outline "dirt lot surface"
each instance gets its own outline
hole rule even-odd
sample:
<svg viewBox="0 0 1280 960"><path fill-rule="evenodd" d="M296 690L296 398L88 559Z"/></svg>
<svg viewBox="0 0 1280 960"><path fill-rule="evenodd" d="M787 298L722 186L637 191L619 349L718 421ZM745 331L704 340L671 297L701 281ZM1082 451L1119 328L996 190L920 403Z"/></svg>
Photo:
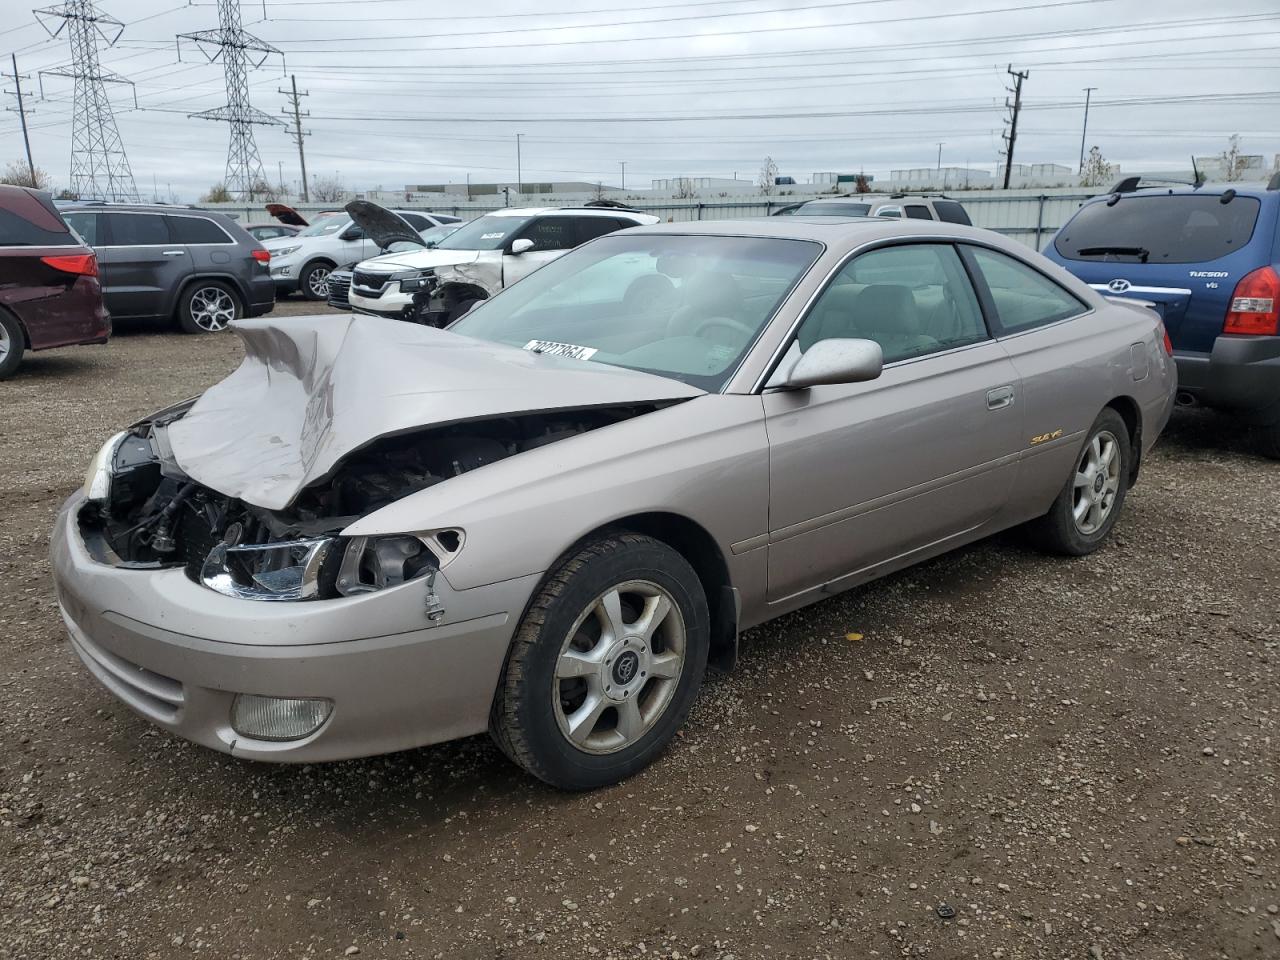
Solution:
<svg viewBox="0 0 1280 960"><path fill-rule="evenodd" d="M745 635L739 672L709 687L671 752L644 775L592 795L561 795L520 775L485 738L358 762L298 768L240 762L175 739L134 716L95 683L66 647L48 572L47 531L100 441L137 415L197 392L231 370L241 354L234 336L120 335L108 346L38 354L0 392L0 652L0 956L11 958L311 957L578 958L1183 958L1280 957L1280 816L1277 810L1280 610L1280 467L1252 455L1243 434L1206 415L1179 414L1151 459L1108 548L1075 562L1042 557L1004 536L794 614Z"/></svg>

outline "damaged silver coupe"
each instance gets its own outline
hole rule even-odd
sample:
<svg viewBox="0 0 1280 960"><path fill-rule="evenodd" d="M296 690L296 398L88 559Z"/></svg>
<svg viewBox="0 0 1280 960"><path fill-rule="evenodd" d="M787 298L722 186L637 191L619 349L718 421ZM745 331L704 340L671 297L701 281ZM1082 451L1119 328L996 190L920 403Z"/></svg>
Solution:
<svg viewBox="0 0 1280 960"><path fill-rule="evenodd" d="M1050 550L1086 554L1104 542L1172 406L1174 375L1159 317L1145 307L1110 302L1033 252L990 233L938 223L793 218L641 228L598 238L537 271L442 330L373 317L277 318L235 324L246 351L240 369L196 399L153 414L108 440L58 518L51 549L59 599L73 649L100 683L145 718L188 739L244 758L305 762L365 756L489 731L513 761L549 783L576 790L614 782L651 763L685 720L707 671L731 668L740 630L1013 525L1026 523Z"/></svg>

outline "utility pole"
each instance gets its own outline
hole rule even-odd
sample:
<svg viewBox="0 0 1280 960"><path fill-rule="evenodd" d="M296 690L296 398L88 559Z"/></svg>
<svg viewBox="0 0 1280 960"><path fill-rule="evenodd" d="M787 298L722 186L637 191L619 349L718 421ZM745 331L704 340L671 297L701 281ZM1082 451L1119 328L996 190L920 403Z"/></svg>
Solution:
<svg viewBox="0 0 1280 960"><path fill-rule="evenodd" d="M182 39L191 40L206 55L210 63L222 58L227 105L190 115L192 117L227 122L231 126L225 180L228 191L252 202L256 188L266 181L253 132L253 124L283 126L282 121L250 105L247 72L260 67L272 53L284 56L279 49L243 30L239 0L217 0L219 29L177 35L179 58Z"/></svg>
<svg viewBox="0 0 1280 960"><path fill-rule="evenodd" d="M1099 88L1096 87L1087 87L1083 89L1086 93L1080 153L1079 172L1083 174L1083 168L1085 153L1085 145L1087 133L1087 125L1091 92Z"/></svg>
<svg viewBox="0 0 1280 960"><path fill-rule="evenodd" d="M623 160L624 161L619 161L621 166L621 189L625 191L625 170L627 161Z"/></svg>
<svg viewBox="0 0 1280 960"><path fill-rule="evenodd" d="M517 171L517 190L519 195L523 196L522 166L521 165L521 140L522 134L518 133L516 135Z"/></svg>
<svg viewBox="0 0 1280 960"><path fill-rule="evenodd" d="M14 92L16 96L18 105L16 111L20 117L29 172L32 187L37 186L35 165L33 161L29 138L23 94L21 83L23 79L30 79L27 75L19 74L16 61L16 54L11 54L13 74L0 74L0 76L7 76L14 80L15 88ZM12 108L6 108L9 112L14 112Z"/></svg>
<svg viewBox="0 0 1280 960"><path fill-rule="evenodd" d="M39 72L42 98L44 75L67 77L75 80L72 128L71 189L79 198L131 202L139 202L139 193L116 124L113 111L104 87L105 83L132 83L114 72L102 69L99 62L99 40L112 47L124 31L124 23L98 11L91 0L68 0L63 3L34 11L35 16L51 37L57 37L65 30L69 40L71 59L69 65ZM50 25L55 20L61 21L55 28Z"/></svg>
<svg viewBox="0 0 1280 960"><path fill-rule="evenodd" d="M941 170L941 165L942 149L944 145L944 142L938 142L937 171L940 172Z"/></svg>
<svg viewBox="0 0 1280 960"><path fill-rule="evenodd" d="M1014 71L1010 63L1007 70L1008 74L1015 78L1015 86L1012 91L1014 95L1014 101L1011 106L1006 98L1006 107L1011 110L1010 128L1008 133L1003 135L1007 145L1005 155L1005 172L1003 182L1003 188L1008 190L1010 182L1019 114L1021 109L1021 93L1023 81L1029 77L1029 71Z"/></svg>
<svg viewBox="0 0 1280 960"><path fill-rule="evenodd" d="M287 96L290 101L290 107L282 108L282 112L286 114L292 113L294 121L293 128L290 134L294 140L298 150L302 179L302 199L304 203L309 202L303 138L310 135L310 131L303 131L301 127L301 118L309 115L309 111L300 112L300 97L309 96L309 91L298 92L296 84L296 76L291 74L291 90L278 88L278 92Z"/></svg>

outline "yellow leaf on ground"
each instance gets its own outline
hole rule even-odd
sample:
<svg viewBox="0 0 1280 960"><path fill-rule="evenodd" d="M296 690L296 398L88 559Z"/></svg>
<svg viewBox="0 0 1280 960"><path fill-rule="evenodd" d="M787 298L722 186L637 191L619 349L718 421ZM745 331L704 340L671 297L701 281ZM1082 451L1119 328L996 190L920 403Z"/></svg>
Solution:
<svg viewBox="0 0 1280 960"><path fill-rule="evenodd" d="M847 639L851 642L857 642L863 640L863 634L855 632L850 632L846 634Z"/></svg>

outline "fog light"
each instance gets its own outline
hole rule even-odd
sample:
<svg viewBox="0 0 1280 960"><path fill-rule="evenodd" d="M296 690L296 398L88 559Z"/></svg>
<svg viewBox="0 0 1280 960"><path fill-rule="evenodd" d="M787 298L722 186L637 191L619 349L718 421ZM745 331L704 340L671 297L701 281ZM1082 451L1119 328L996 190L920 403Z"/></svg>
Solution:
<svg viewBox="0 0 1280 960"><path fill-rule="evenodd" d="M231 714L231 724L236 733L254 739L276 741L296 740L308 736L320 728L330 716L333 706L332 701L325 699L281 698L255 695L241 694L234 699Z"/></svg>

